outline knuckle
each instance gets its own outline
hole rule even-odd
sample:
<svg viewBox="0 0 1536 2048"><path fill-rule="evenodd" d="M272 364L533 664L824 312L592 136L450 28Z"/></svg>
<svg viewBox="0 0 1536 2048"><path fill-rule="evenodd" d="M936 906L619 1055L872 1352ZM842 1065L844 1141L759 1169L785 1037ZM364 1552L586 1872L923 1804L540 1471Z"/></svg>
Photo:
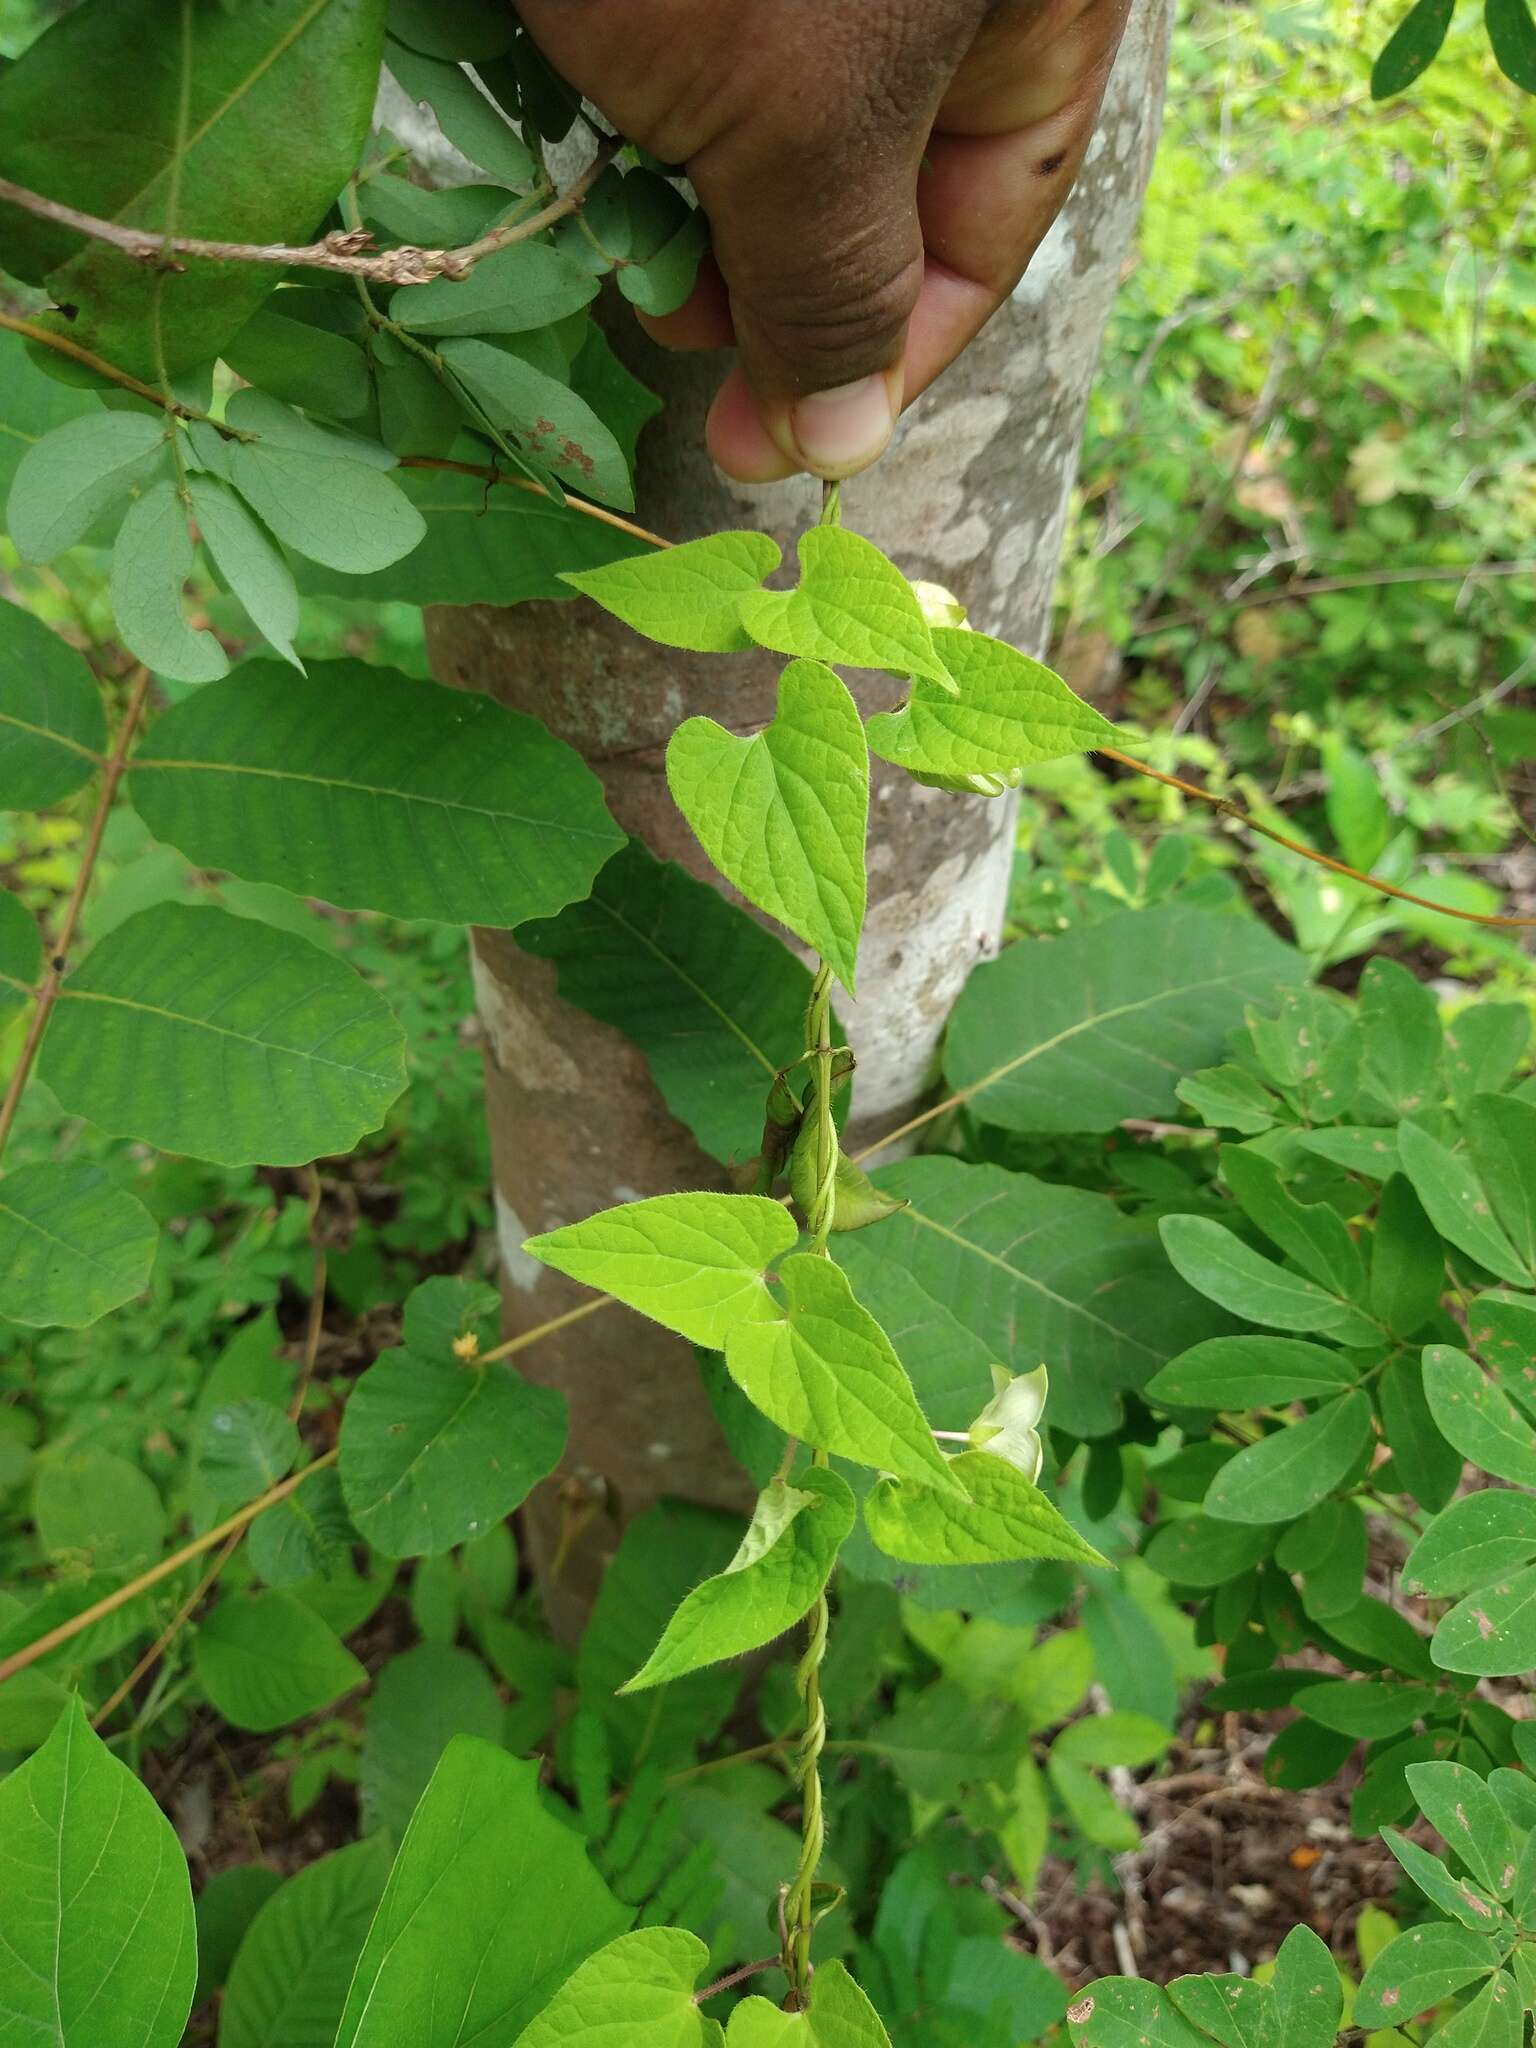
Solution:
<svg viewBox="0 0 1536 2048"><path fill-rule="evenodd" d="M842 368L859 375L882 362L913 311L922 279L922 256L916 252L873 265L849 262L833 256L792 280L769 283L756 295L763 330L788 361L804 365L806 385L839 383Z"/></svg>

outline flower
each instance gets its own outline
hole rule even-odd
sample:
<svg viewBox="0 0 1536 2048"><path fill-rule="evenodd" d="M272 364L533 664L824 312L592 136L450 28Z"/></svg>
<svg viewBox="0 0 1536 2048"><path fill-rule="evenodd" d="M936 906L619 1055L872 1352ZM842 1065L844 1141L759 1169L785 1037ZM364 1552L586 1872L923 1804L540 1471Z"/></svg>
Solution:
<svg viewBox="0 0 1536 2048"><path fill-rule="evenodd" d="M1018 1469L1032 1483L1037 1482L1043 1462L1043 1444L1038 1430L1048 1393L1048 1370L1043 1364L1030 1373L1014 1376L998 1365L991 1367L995 1394L969 1427L968 1436L973 1448L1001 1456Z"/></svg>

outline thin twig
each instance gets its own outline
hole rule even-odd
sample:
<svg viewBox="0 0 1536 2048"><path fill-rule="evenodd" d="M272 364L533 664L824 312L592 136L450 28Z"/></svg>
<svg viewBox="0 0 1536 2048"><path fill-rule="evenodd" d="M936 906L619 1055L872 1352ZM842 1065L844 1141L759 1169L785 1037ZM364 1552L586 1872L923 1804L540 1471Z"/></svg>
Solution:
<svg viewBox="0 0 1536 2048"><path fill-rule="evenodd" d="M0 327L73 360L122 388L161 407L166 407L165 397L160 391L86 349L67 336L42 327L29 320L0 310ZM177 402L167 409L182 417L204 417L196 409Z"/></svg>
<svg viewBox="0 0 1536 2048"><path fill-rule="evenodd" d="M449 472L472 477L489 485L510 486L554 501L545 487L533 479L513 476L493 467L444 458L421 456L403 456L398 459L400 468ZM641 540L658 549L666 549L676 545L670 540L643 527L604 507L567 494L566 503L582 514Z"/></svg>
<svg viewBox="0 0 1536 2048"><path fill-rule="evenodd" d="M1203 624L1218 616L1293 600L1363 588L1440 581L1466 581L1536 573L1536 558L1445 566L1429 566L1304 579L1281 588L1207 606L1167 613L1135 625L1133 638L1145 638L1162 631L1189 624Z"/></svg>
<svg viewBox="0 0 1536 2048"><path fill-rule="evenodd" d="M253 244L179 236L128 226L79 210L0 177L0 199L34 216L106 244L135 261L175 273L187 268L180 259L315 269L355 276L388 286L419 284L442 278L460 281L488 256L533 237L576 211L622 144L620 138L610 136L571 186L536 214L494 230L461 247L430 249L408 244L382 251L372 249L373 235L365 228L337 230L307 245Z"/></svg>
<svg viewBox="0 0 1536 2048"><path fill-rule="evenodd" d="M183 1602L169 1622L126 1677L91 1718L91 1728L99 1730L148 1672L152 1670L199 1606L232 1557L245 1532L242 1528L230 1536L196 1586Z"/></svg>
<svg viewBox="0 0 1536 2048"><path fill-rule="evenodd" d="M30 1072L61 987L69 953L92 877L109 815L150 686L149 670L140 666L106 766L76 880L50 953L48 969L38 990L22 1050L0 1106L0 1157L4 1152Z"/></svg>
<svg viewBox="0 0 1536 2048"><path fill-rule="evenodd" d="M309 1466L281 1481L208 1532L185 1545L143 1573L0 1662L0 1684L119 1609L247 1525L268 1508L281 1502L320 1470L335 1465L338 1453L334 1448L315 1459Z"/></svg>
<svg viewBox="0 0 1536 2048"><path fill-rule="evenodd" d="M1234 818L1245 827L1296 854L1386 896L1462 921L1499 929L1536 929L1536 917L1473 912L1435 902L1361 871L1263 823L1225 797L1154 768L1112 747L1099 747L1095 751Z"/></svg>

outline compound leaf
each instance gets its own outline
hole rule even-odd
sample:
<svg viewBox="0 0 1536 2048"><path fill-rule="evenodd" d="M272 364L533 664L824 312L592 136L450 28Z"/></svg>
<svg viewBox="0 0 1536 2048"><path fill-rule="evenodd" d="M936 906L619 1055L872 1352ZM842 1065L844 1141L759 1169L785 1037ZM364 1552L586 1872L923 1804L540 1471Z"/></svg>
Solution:
<svg viewBox="0 0 1536 2048"><path fill-rule="evenodd" d="M114 1186L106 1173L96 1167L73 1161L40 1163L15 1169L0 1180L0 1318L34 1327L85 1328L142 1291L148 1284L159 1236L153 1217L134 1196Z"/></svg>
<svg viewBox="0 0 1536 2048"><path fill-rule="evenodd" d="M32 614L6 601L0 601L0 808L39 811L73 794L91 778L108 739L99 690L82 656Z"/></svg>

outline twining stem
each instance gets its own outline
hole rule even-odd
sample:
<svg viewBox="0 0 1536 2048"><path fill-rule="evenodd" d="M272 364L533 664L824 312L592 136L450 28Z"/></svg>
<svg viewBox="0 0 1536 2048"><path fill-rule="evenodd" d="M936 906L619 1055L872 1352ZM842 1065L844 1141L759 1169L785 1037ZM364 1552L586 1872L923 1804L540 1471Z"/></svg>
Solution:
<svg viewBox="0 0 1536 2048"><path fill-rule="evenodd" d="M94 871L106 825L146 701L151 679L147 668L139 666L106 766L75 882L50 952L47 971L40 985L21 1052L0 1105L0 1157L4 1152L30 1072L61 988L67 960Z"/></svg>
<svg viewBox="0 0 1536 2048"><path fill-rule="evenodd" d="M817 1142L817 1183L807 1218L811 1231L813 1252L828 1257L827 1241L834 1222L838 1143L833 1113L832 1048L830 1035L831 969L822 961L814 980L807 1010L806 1039L812 1078Z"/></svg>
<svg viewBox="0 0 1536 2048"><path fill-rule="evenodd" d="M786 1937L783 1962L790 1986L792 2009L804 2010L808 2002L811 1971L810 1953L813 1927L813 1889L826 1838L820 1764L827 1737L827 1721L819 1680L828 1639L829 1609L824 1589L810 1613L806 1647L797 1667L797 1684L803 1704L804 1725L794 1773L801 1795L801 1847L797 1868L786 1898L784 1917ZM826 1466L826 1453L818 1451L812 1455L815 1465Z"/></svg>
<svg viewBox="0 0 1536 2048"><path fill-rule="evenodd" d="M0 201L106 244L135 260L174 274L187 267L178 258L318 269L360 277L385 285L420 284L440 277L460 281L484 258L532 237L579 210L591 188L623 144L620 137L605 137L593 161L566 190L536 214L491 230L473 242L456 248L429 249L411 245L380 251L371 250L372 234L362 227L331 233L308 245L252 244L189 237L131 227L83 212L0 177Z"/></svg>
<svg viewBox="0 0 1536 2048"><path fill-rule="evenodd" d="M301 1471L282 1480L220 1524L185 1545L143 1573L0 1662L0 1684L120 1608L245 1527L268 1508L285 1499L319 1471L335 1464L339 1453L333 1449L322 1454Z"/></svg>

